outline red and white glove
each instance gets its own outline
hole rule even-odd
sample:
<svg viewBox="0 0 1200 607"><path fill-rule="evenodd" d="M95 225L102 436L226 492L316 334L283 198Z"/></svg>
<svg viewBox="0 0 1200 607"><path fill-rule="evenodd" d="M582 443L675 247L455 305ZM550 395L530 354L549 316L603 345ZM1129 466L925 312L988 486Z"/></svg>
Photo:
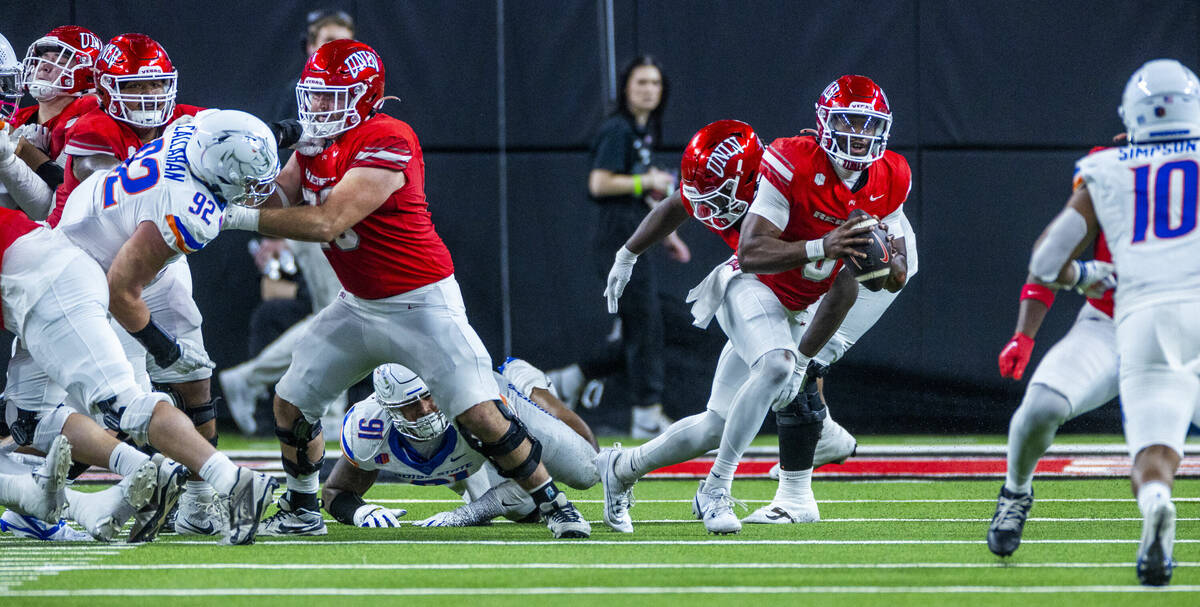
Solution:
<svg viewBox="0 0 1200 607"><path fill-rule="evenodd" d="M999 356L999 367L1001 376L1017 380L1022 379L1026 367L1030 359L1035 340L1018 331L1003 348Z"/></svg>

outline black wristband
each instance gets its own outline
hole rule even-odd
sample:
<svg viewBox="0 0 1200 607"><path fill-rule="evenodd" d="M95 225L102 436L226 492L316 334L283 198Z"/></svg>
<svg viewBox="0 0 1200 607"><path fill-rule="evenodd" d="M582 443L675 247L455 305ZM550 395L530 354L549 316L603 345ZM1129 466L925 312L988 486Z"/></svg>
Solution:
<svg viewBox="0 0 1200 607"><path fill-rule="evenodd" d="M181 349L175 339L168 335L151 320L143 329L130 334L144 346L154 359L158 366L165 369L178 360L181 355Z"/></svg>
<svg viewBox="0 0 1200 607"><path fill-rule="evenodd" d="M279 148L289 148L297 142L301 138L303 131L302 127L296 119L287 119L271 123L270 127L277 140Z"/></svg>
<svg viewBox="0 0 1200 607"><path fill-rule="evenodd" d="M38 167L34 172L52 189L57 188L64 180L64 169L53 161L49 159Z"/></svg>
<svg viewBox="0 0 1200 607"><path fill-rule="evenodd" d="M355 526L354 515L357 510L366 503L360 495L347 491L342 491L335 496L331 503L326 506L326 510L338 521L346 525Z"/></svg>

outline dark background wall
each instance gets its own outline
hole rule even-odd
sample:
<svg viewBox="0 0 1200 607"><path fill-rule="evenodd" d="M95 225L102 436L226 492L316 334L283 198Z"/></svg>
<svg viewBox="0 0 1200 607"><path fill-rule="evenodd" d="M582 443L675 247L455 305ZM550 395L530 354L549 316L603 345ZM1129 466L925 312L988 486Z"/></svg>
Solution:
<svg viewBox="0 0 1200 607"><path fill-rule="evenodd" d="M827 83L844 72L870 75L888 92L895 116L891 148L907 156L916 176L907 210L920 242L920 273L875 329L841 363L830 378L830 398L839 419L855 430L1001 431L1023 388L998 377L995 358L1015 323L1016 297L1032 241L1068 196L1073 160L1122 129L1115 108L1128 75L1147 59L1172 56L1195 68L1200 62L1200 3L1076 1L663 1L613 0L611 31L604 0L481 1L205 2L202 9L176 2L59 2L38 4L2 1L3 32L19 50L57 24L78 23L106 38L131 30L151 34L167 48L179 70L180 102L244 109L272 120L292 111L292 86L303 63L302 34L307 10L340 7L357 18L359 38L380 51L388 72L389 112L413 125L426 151L428 200L439 231L451 249L473 324L497 361L512 352L546 368L577 359L611 329L587 243L595 212L586 196L587 146L611 93L608 52L619 67L639 52L659 56L673 87L659 164L671 168L691 133L712 120L733 117L749 121L767 141L813 125L812 103ZM192 268L211 353L221 367L245 357L244 329L257 299L257 276L246 253L247 234L228 233L195 257ZM688 327L685 316L671 328L668 407L679 416L701 408L722 335ZM691 264L671 266L664 290L676 302L728 252L696 223L682 232L696 255ZM1064 294L1041 333L1034 361L1066 330L1081 300ZM1117 412L1112 408L1080 428L1116 430Z"/></svg>

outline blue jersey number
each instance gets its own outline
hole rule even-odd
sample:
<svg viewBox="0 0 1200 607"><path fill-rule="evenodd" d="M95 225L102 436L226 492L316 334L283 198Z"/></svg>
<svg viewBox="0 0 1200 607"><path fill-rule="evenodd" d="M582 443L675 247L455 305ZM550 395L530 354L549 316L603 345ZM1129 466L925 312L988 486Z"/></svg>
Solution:
<svg viewBox="0 0 1200 607"><path fill-rule="evenodd" d="M163 145L163 139L157 139L145 145L104 180L103 195L103 207L107 208L117 203L116 196L116 185L119 180L124 191L128 194L135 194L143 192L154 186L160 177L158 160L148 157L162 149ZM144 173L136 177L130 175L130 168L136 169L140 168Z"/></svg>
<svg viewBox="0 0 1200 607"><path fill-rule="evenodd" d="M212 200L207 198L203 193L198 192L194 195L192 207L187 208L189 212L200 217L205 224L212 224L209 217L216 208L216 203Z"/></svg>
<svg viewBox="0 0 1200 607"><path fill-rule="evenodd" d="M1150 183L1150 164L1135 168L1135 205L1132 243L1145 242L1152 215L1154 236L1159 239L1177 238L1193 231L1197 225L1198 178L1200 178L1200 165L1191 160L1181 160L1162 164L1155 173L1153 188ZM1172 196L1172 181L1176 172L1180 172L1181 195ZM1176 213L1172 213L1171 203L1174 197L1183 207ZM1179 218L1179 224L1172 228L1172 214Z"/></svg>
<svg viewBox="0 0 1200 607"><path fill-rule="evenodd" d="M372 419L360 419L359 424L358 433L359 437L365 439L382 440L385 423L380 419L374 418Z"/></svg>

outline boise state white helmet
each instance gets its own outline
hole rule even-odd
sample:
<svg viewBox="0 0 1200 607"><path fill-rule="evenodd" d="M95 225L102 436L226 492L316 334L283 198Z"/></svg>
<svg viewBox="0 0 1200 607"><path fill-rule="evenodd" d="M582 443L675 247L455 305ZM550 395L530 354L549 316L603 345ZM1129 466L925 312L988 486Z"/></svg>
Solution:
<svg viewBox="0 0 1200 607"><path fill-rule="evenodd" d="M22 81L22 66L7 38L0 34L0 120L9 120L16 112L20 98L23 94Z"/></svg>
<svg viewBox="0 0 1200 607"><path fill-rule="evenodd" d="M197 114L191 125L196 132L188 142L185 153L193 175L208 186L224 203L253 207L265 201L275 190L275 179L280 171L276 138L269 127L253 115L237 110L206 110Z"/></svg>
<svg viewBox="0 0 1200 607"><path fill-rule="evenodd" d="M1125 88L1119 113L1124 123L1130 142L1137 144L1158 141L1194 138L1200 137L1200 81L1191 70L1176 60L1168 59L1157 59L1146 63L1133 73Z"/></svg>
<svg viewBox="0 0 1200 607"><path fill-rule="evenodd" d="M416 404L422 399L430 396L429 389L421 378L410 369L400 364L388 363L377 367L372 374L376 400L390 414L394 425L401 434L417 440L430 440L443 434L448 429L448 420L438 409L411 422L402 414L402 408Z"/></svg>

